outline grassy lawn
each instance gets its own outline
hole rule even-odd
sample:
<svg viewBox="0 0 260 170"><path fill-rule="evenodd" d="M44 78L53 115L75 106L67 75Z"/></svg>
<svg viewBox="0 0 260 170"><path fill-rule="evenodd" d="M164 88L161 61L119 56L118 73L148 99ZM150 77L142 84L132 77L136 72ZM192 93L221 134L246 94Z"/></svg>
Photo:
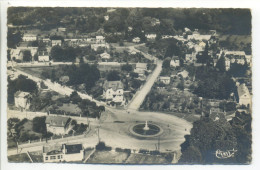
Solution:
<svg viewBox="0 0 260 170"><path fill-rule="evenodd" d="M87 163L105 163L110 164L114 163L119 164L124 163L124 162L127 158L127 153L121 152L104 151L97 151L91 156L92 157L88 159Z"/></svg>
<svg viewBox="0 0 260 170"><path fill-rule="evenodd" d="M30 152L30 155L34 163L36 163L43 162L43 159L42 152L40 151L36 152Z"/></svg>
<svg viewBox="0 0 260 170"><path fill-rule="evenodd" d="M8 161L11 162L17 162L22 163L23 162L30 163L31 162L27 154L25 153L21 153L23 154L11 155L13 156L8 156Z"/></svg>
<svg viewBox="0 0 260 170"><path fill-rule="evenodd" d="M39 137L43 136L39 133L32 131L33 127L32 121L30 120L28 120L23 126L23 128L20 133L26 132L30 134L33 134Z"/></svg>
<svg viewBox="0 0 260 170"><path fill-rule="evenodd" d="M81 110L78 106L78 105L70 103L66 104L62 104L64 105L60 106L58 110L60 110L73 113L81 113Z"/></svg>
<svg viewBox="0 0 260 170"><path fill-rule="evenodd" d="M126 164L168 164L167 160L163 157L159 155L153 155L137 154L131 154L128 159L127 158Z"/></svg>

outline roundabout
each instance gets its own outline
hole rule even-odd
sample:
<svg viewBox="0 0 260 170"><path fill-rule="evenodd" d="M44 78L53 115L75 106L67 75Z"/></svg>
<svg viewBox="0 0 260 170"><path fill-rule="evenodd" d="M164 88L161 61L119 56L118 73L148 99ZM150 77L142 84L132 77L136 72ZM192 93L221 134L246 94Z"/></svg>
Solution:
<svg viewBox="0 0 260 170"><path fill-rule="evenodd" d="M129 131L134 135L140 137L146 137L146 138L159 136L160 135L163 133L163 129L160 126L153 123L149 123L146 121L145 123L141 123L135 124L131 126L130 125Z"/></svg>

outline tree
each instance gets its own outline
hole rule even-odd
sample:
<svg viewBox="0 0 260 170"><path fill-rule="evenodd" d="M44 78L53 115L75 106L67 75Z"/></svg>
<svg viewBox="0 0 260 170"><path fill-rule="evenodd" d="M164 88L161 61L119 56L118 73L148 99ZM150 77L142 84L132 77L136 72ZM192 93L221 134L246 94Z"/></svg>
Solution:
<svg viewBox="0 0 260 170"><path fill-rule="evenodd" d="M22 40L22 36L20 32L16 32L16 33L9 29L8 28L7 43L8 48L16 48L16 47Z"/></svg>
<svg viewBox="0 0 260 170"><path fill-rule="evenodd" d="M23 61L32 61L32 56L30 51L27 50L23 52Z"/></svg>
<svg viewBox="0 0 260 170"><path fill-rule="evenodd" d="M81 97L80 97L76 91L73 91L70 96L70 100L71 100L73 104L76 104L82 101Z"/></svg>
<svg viewBox="0 0 260 170"><path fill-rule="evenodd" d="M33 118L32 122L33 124L33 131L38 132L36 133L46 134L47 131L45 122L46 118L45 116L41 117L37 117Z"/></svg>
<svg viewBox="0 0 260 170"><path fill-rule="evenodd" d="M226 71L225 59L224 56L221 56L219 60L217 61L216 66L216 67L219 71L224 72Z"/></svg>
<svg viewBox="0 0 260 170"><path fill-rule="evenodd" d="M120 80L120 76L118 72L113 70L114 71L110 71L107 76L107 80L110 81L116 81Z"/></svg>
<svg viewBox="0 0 260 170"><path fill-rule="evenodd" d="M167 57L163 62L163 63L162 67L166 69L170 68L170 66L171 58Z"/></svg>
<svg viewBox="0 0 260 170"><path fill-rule="evenodd" d="M53 47L52 48L50 54L51 58L55 61L63 61L64 57L63 59L64 52L63 49L59 46L55 46Z"/></svg>
<svg viewBox="0 0 260 170"><path fill-rule="evenodd" d="M218 149L224 151L228 150L237 149L237 139L232 129L232 126L225 119L223 120L214 121L207 117L203 117L199 120L194 122L189 137L186 137L186 141L181 145L182 149L182 155L180 160L184 163L199 163L205 164L220 163L234 163L235 161L234 157L226 159L218 159L215 155L215 153Z"/></svg>
<svg viewBox="0 0 260 170"><path fill-rule="evenodd" d="M128 64L126 64L121 67L122 71L131 72L133 69L132 65L131 65L127 63Z"/></svg>

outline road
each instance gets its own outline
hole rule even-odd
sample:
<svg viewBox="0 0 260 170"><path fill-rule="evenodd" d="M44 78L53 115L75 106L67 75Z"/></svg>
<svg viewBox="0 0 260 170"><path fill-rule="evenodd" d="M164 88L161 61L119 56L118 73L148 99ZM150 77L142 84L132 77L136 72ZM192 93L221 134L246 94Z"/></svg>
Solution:
<svg viewBox="0 0 260 170"><path fill-rule="evenodd" d="M143 102L146 96L150 91L154 83L157 79L158 75L159 76L162 69L162 62L160 61L158 61L155 70L153 72L148 78L146 82L143 86L139 92L138 90L134 97L128 105L128 109L133 110L138 110Z"/></svg>

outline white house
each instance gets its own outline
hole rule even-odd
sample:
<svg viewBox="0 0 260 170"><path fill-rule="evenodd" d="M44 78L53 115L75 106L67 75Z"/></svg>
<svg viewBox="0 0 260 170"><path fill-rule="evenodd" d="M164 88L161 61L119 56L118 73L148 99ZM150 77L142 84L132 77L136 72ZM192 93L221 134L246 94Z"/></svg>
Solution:
<svg viewBox="0 0 260 170"><path fill-rule="evenodd" d="M11 60L15 59L20 60L24 59L23 58L23 56L20 49L12 49L11 48L10 53Z"/></svg>
<svg viewBox="0 0 260 170"><path fill-rule="evenodd" d="M105 16L104 17L105 21L108 21L109 20L109 16L107 15Z"/></svg>
<svg viewBox="0 0 260 170"><path fill-rule="evenodd" d="M181 72L177 73L177 75L181 75L183 78L187 78L189 74L189 72L185 70L184 70Z"/></svg>
<svg viewBox="0 0 260 170"><path fill-rule="evenodd" d="M52 43L52 47L57 45L60 46L61 46L62 42L61 40L52 40L51 43Z"/></svg>
<svg viewBox="0 0 260 170"><path fill-rule="evenodd" d="M14 95L15 106L18 108L23 109L29 109L30 105L30 101L31 97L30 93L21 91L17 91Z"/></svg>
<svg viewBox="0 0 260 170"><path fill-rule="evenodd" d="M66 30L66 28L60 27L56 30L59 32L65 32Z"/></svg>
<svg viewBox="0 0 260 170"><path fill-rule="evenodd" d="M224 55L225 57L230 59L231 63L237 63L243 65L245 64L246 60L246 55L244 51L224 51Z"/></svg>
<svg viewBox="0 0 260 170"><path fill-rule="evenodd" d="M128 31L132 31L133 29L133 27L129 26L128 29Z"/></svg>
<svg viewBox="0 0 260 170"><path fill-rule="evenodd" d="M198 33L199 34L195 33L196 34L193 33L192 35L188 35L187 38L189 40L193 40L191 39L200 41L204 40L209 41L211 39L211 35L201 35Z"/></svg>
<svg viewBox="0 0 260 170"><path fill-rule="evenodd" d="M48 62L49 60L49 53L45 51L41 51L40 53L39 51L38 57L38 61L41 62Z"/></svg>
<svg viewBox="0 0 260 170"><path fill-rule="evenodd" d="M247 87L244 83L240 85L239 84L237 88L238 96L239 103L240 105L251 106L251 96Z"/></svg>
<svg viewBox="0 0 260 170"><path fill-rule="evenodd" d="M103 59L107 59L106 60L111 58L110 54L109 54L105 52L101 54L100 53L100 57Z"/></svg>
<svg viewBox="0 0 260 170"><path fill-rule="evenodd" d="M25 41L36 41L37 39L37 35L33 34L24 34L22 38L24 42Z"/></svg>
<svg viewBox="0 0 260 170"><path fill-rule="evenodd" d="M149 40L153 40L158 36L155 34L145 34L145 37Z"/></svg>
<svg viewBox="0 0 260 170"><path fill-rule="evenodd" d="M230 59L229 58L225 58L225 68L227 72L230 68L231 62L230 64Z"/></svg>
<svg viewBox="0 0 260 170"><path fill-rule="evenodd" d="M55 116L48 116L45 121L46 127L48 132L50 132L56 135L63 135L68 134L68 133L71 129L72 127L70 126L71 120L71 119L67 117Z"/></svg>
<svg viewBox="0 0 260 170"><path fill-rule="evenodd" d="M191 53L193 54L186 54L185 57L186 62L189 63L195 62L197 60L196 55L196 53Z"/></svg>
<svg viewBox="0 0 260 170"><path fill-rule="evenodd" d="M101 36L96 36L96 43L99 43L97 44L101 43L105 43L105 37Z"/></svg>
<svg viewBox="0 0 260 170"><path fill-rule="evenodd" d="M97 51L98 48L102 48L109 49L109 45L107 44L103 44L105 43L101 44L91 44L91 49L94 49L92 50Z"/></svg>
<svg viewBox="0 0 260 170"><path fill-rule="evenodd" d="M147 69L147 63L136 63L136 69L135 67L134 72L139 74L140 75L144 75L144 74Z"/></svg>
<svg viewBox="0 0 260 170"><path fill-rule="evenodd" d="M170 66L173 67L179 67L180 65L180 60L176 58L174 60L173 58L170 62Z"/></svg>
<svg viewBox="0 0 260 170"><path fill-rule="evenodd" d="M123 83L120 81L105 81L104 85L103 86L103 94L104 98L108 101L112 101L118 103L122 103L124 100L124 95L123 97L124 92L123 87Z"/></svg>
<svg viewBox="0 0 260 170"><path fill-rule="evenodd" d="M47 146L43 146L43 161L46 162L50 163L51 162L78 162L83 160L84 156L84 149L82 145L83 144L63 144L60 146L61 145Z"/></svg>
<svg viewBox="0 0 260 170"><path fill-rule="evenodd" d="M166 76L160 76L159 79L159 81L167 85L168 84L170 84L170 77Z"/></svg>
<svg viewBox="0 0 260 170"><path fill-rule="evenodd" d="M140 38L138 37L134 37L136 38L133 38L132 42L137 43L141 42L140 41Z"/></svg>

